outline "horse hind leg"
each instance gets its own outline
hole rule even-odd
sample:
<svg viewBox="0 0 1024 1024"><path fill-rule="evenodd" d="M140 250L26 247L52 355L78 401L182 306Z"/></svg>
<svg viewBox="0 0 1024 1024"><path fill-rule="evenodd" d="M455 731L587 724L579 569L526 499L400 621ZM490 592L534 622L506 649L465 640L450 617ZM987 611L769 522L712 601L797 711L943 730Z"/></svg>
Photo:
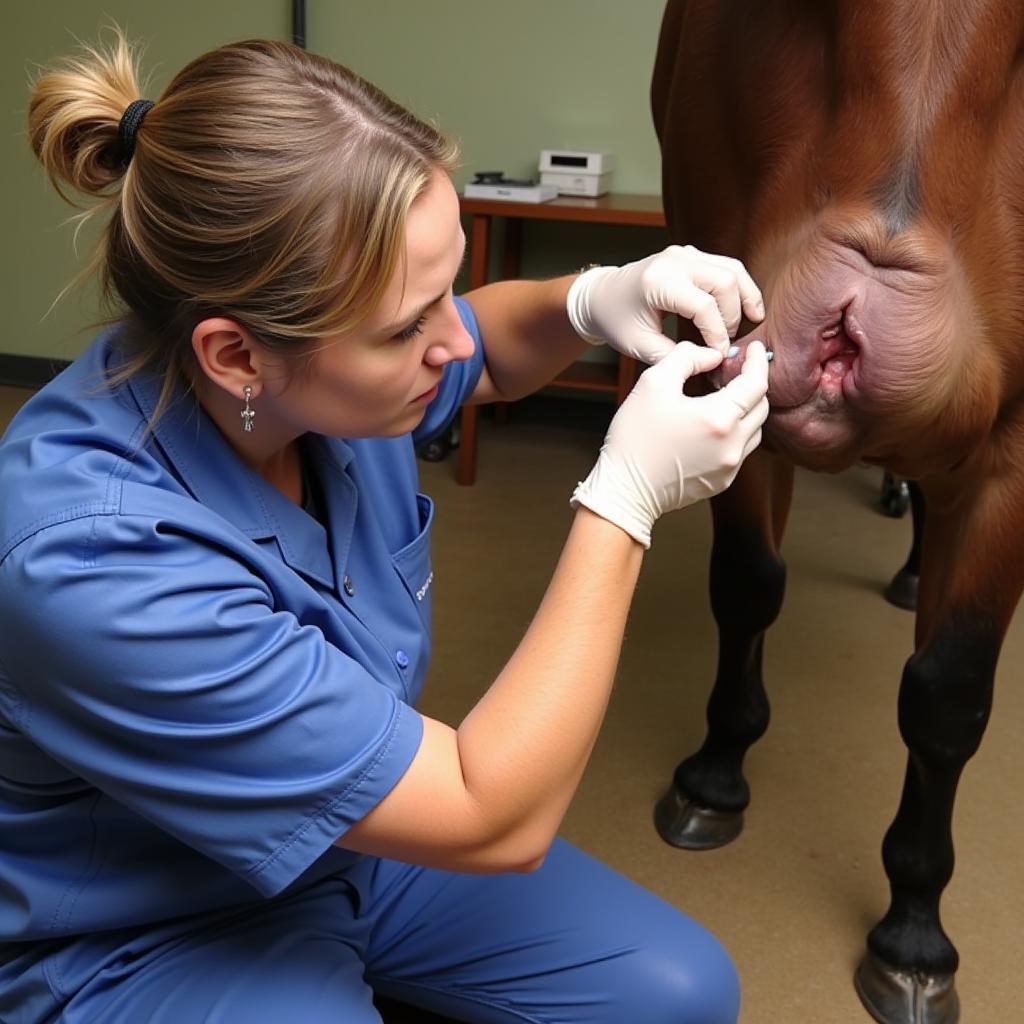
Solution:
<svg viewBox="0 0 1024 1024"><path fill-rule="evenodd" d="M746 752L766 731L771 713L761 674L764 634L781 609L785 586L785 566L777 551L792 491L792 468L769 456L749 460L730 489L712 502L714 537L710 569L710 597L719 636L718 670L707 708L707 735L699 750L676 766L670 787L655 808L655 824L660 836L673 846L697 850L715 848L734 840L742 830L744 812L751 796L742 768Z"/></svg>
<svg viewBox="0 0 1024 1024"><path fill-rule="evenodd" d="M955 1024L959 1019L959 1003L953 982L959 959L955 947L940 925L939 901L953 874L954 852L951 825L957 787L964 765L979 747L991 709L993 680L1001 639L981 617L962 614L949 619L932 641L907 662L899 691L899 724L909 752L901 803L883 842L883 861L892 892L889 910L868 936L868 951L854 979L860 998L874 1018L884 1024Z"/></svg>
<svg viewBox="0 0 1024 1024"><path fill-rule="evenodd" d="M961 1014L953 980L959 964L958 952L940 923L940 899L954 872L952 820L957 788L963 769L980 745L991 712L995 672L1002 643L1024 583L1024 469L1017 480L1013 475L976 487L957 486L953 500L929 502L924 544L915 654L905 664L898 700L899 728L909 753L899 809L884 839L882 853L891 893L889 910L868 935L868 950L854 977L857 991L872 1016L883 1024L956 1024Z"/></svg>

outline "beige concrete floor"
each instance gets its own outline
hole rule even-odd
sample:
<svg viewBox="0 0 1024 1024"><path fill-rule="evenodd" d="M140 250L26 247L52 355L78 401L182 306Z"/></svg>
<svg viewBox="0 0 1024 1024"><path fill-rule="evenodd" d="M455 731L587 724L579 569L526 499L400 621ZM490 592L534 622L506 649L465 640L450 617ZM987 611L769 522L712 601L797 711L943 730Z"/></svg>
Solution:
<svg viewBox="0 0 1024 1024"><path fill-rule="evenodd" d="M894 712L902 665L911 652L913 616L886 604L880 593L907 555L911 522L886 518L878 510L880 471L858 468L835 477L800 472L784 552L790 572L786 602L766 644L765 675L773 707L772 726L746 760L753 795L744 835L728 848L699 854L672 849L656 836L650 814L677 761L697 748L704 735L704 708L714 671L716 639L706 594L710 523L706 507L686 510L660 522L639 584L610 714L562 833L705 923L721 937L739 964L744 991L743 1024L865 1024L868 1020L850 984L868 930L886 910L888 890L880 859L880 841L896 809L906 759ZM423 708L455 722L512 650L547 581L569 521L566 496L592 463L599 437L590 431L535 425L514 413L507 428L484 423L477 485L458 488L449 463L423 466L424 487L438 502L435 549L436 659ZM962 954L958 983L965 1024L1018 1024L1024 1017L1019 945L1024 914L1024 872L1020 865L1024 810L1016 795L1024 764L1017 737L1024 710L1020 676L1024 631L1018 615L1005 644L997 678L995 709L983 746L964 772L955 818L958 869L943 901L943 923Z"/></svg>
<svg viewBox="0 0 1024 1024"><path fill-rule="evenodd" d="M879 471L858 468L835 477L800 473L784 551L790 569L787 601L766 645L766 678L773 705L773 725L747 759L753 799L743 836L726 849L697 854L674 850L656 837L650 814L677 761L700 743L717 642L706 596L709 516L702 506L676 514L660 523L641 577L609 717L565 824L562 834L698 918L720 936L739 965L744 991L743 1024L867 1024L850 980L868 929L887 907L887 884L880 864L879 845L898 801L905 755L896 727L895 700L902 665L911 650L912 616L885 604L880 591L906 556L910 519L891 520L878 513ZM422 465L424 487L435 499L435 659L422 707L455 724L495 675L521 635L551 572L569 522L568 493L593 462L601 430L566 424L581 419L567 403L560 422L514 409L509 426L482 425L478 483L466 489L454 485L454 460ZM964 772L955 818L958 869L943 901L943 923L962 954L958 983L965 1024L1018 1024L1024 1017L1019 945L1024 914L1024 872L1019 865L1024 813L1019 796L1024 758L1016 738L1024 703L1019 677L1024 637L1019 615L1007 638L997 677L995 709L983 746ZM0 387L0 423L23 394Z"/></svg>

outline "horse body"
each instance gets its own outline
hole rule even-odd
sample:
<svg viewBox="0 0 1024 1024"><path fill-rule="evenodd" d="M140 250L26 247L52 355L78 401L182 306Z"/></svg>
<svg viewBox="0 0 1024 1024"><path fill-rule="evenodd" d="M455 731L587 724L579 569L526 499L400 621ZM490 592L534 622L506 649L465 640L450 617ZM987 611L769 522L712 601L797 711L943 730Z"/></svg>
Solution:
<svg viewBox="0 0 1024 1024"><path fill-rule="evenodd" d="M652 106L662 150L665 209L674 239L743 259L765 294L767 320L737 338L740 347L757 336L774 349L764 447L747 462L733 487L713 503L712 600L722 647L704 747L681 764L657 815L662 835L681 846L713 846L736 835L748 795L742 756L768 725L768 706L761 680L761 643L781 604L786 574L780 553L795 464L832 472L866 461L918 482L927 501L915 641L900 687L899 721L909 752L902 802L882 848L893 897L889 912L870 934L857 986L872 1015L888 1024L947 1024L957 1019L956 951L939 924L939 899L953 871L951 817L958 777L986 727L999 648L1024 584L1024 6L1017 0L718 0L668 0L652 85ZM727 362L721 378L736 372L740 359Z"/></svg>

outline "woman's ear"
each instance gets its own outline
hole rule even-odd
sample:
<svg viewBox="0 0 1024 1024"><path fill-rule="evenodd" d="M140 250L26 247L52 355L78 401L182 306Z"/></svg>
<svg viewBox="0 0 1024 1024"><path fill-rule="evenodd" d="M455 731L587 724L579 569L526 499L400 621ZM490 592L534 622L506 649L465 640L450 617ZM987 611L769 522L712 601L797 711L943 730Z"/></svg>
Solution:
<svg viewBox="0 0 1024 1024"><path fill-rule="evenodd" d="M226 318L212 317L200 321L193 330L192 347L200 373L218 387L236 398L242 399L246 385L252 388L252 395L257 397L260 391L263 366L263 353L250 333L233 320Z"/></svg>

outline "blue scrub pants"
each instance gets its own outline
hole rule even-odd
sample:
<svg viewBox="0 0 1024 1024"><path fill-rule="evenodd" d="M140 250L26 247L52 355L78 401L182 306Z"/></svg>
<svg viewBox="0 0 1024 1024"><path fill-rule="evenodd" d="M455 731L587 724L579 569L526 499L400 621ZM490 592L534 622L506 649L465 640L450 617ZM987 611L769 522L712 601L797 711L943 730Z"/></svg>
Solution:
<svg viewBox="0 0 1024 1024"><path fill-rule="evenodd" d="M707 931L649 892L567 844L556 842L542 867L531 874L461 875L368 858L348 880L333 876L271 900L222 914L200 931L181 932L154 945L151 931L123 944L77 979L83 983L55 1021L69 1024L380 1024L370 990L464 1021L485 1024L734 1024L740 1006L736 973L726 952Z"/></svg>

